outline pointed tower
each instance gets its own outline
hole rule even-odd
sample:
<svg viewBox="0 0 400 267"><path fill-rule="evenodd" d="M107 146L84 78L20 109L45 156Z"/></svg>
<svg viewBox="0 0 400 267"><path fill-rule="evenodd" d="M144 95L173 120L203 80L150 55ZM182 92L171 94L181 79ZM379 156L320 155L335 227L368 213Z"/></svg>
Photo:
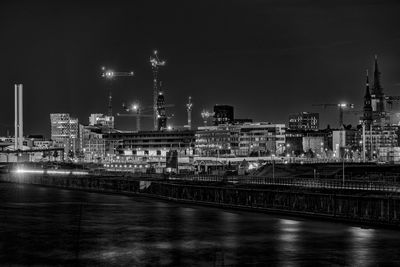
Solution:
<svg viewBox="0 0 400 267"><path fill-rule="evenodd" d="M366 126L367 127L369 127L371 124L373 120L373 115L371 101L371 96L369 86L369 79L368 70L366 70L366 89L364 97L364 101L363 114L362 120Z"/></svg>
<svg viewBox="0 0 400 267"><path fill-rule="evenodd" d="M372 91L371 98L372 96L372 108L374 112L374 116L377 118L381 118L384 117L385 107L384 102L384 98L383 89L381 85L380 78L381 72L379 71L378 64L377 55L375 55L374 74L374 85Z"/></svg>
<svg viewBox="0 0 400 267"><path fill-rule="evenodd" d="M374 82L373 93L378 96L383 94L383 90L381 86L380 79L381 72L379 71L378 64L377 55L375 55L374 73Z"/></svg>

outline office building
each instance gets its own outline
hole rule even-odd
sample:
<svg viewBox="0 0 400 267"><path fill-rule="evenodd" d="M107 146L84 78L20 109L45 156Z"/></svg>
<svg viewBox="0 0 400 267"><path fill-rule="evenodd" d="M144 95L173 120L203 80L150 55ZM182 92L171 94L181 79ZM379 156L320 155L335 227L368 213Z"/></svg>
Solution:
<svg viewBox="0 0 400 267"><path fill-rule="evenodd" d="M99 113L94 113L96 114L91 114L89 118L89 125L92 126L102 126L106 128L113 129L114 129L114 116L110 116Z"/></svg>
<svg viewBox="0 0 400 267"><path fill-rule="evenodd" d="M55 141L57 147L63 147L65 152L70 152L75 153L79 148L80 143L79 136L79 126L78 119L70 117L69 113L56 113L50 114L51 128L51 140Z"/></svg>
<svg viewBox="0 0 400 267"><path fill-rule="evenodd" d="M289 129L296 130L318 130L319 128L319 113L300 112L300 113L293 114L289 115Z"/></svg>
<svg viewBox="0 0 400 267"><path fill-rule="evenodd" d="M214 125L228 124L232 124L234 121L234 110L233 106L225 105L215 105L214 108Z"/></svg>
<svg viewBox="0 0 400 267"><path fill-rule="evenodd" d="M104 135L107 140L106 150L110 152L114 149L115 150L115 154L136 157L145 157L149 159L159 159L166 156L166 152L170 150L177 150L180 156L186 156L193 155L193 151L195 146L195 132L190 130L170 130L166 131L152 131L130 132L116 132Z"/></svg>

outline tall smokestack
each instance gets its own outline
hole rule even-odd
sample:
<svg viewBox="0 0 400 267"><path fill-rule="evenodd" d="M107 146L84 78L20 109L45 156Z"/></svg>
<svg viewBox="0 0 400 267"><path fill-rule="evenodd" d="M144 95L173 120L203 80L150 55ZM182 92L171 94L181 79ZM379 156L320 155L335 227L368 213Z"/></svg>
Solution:
<svg viewBox="0 0 400 267"><path fill-rule="evenodd" d="M15 150L22 149L23 143L23 88L22 84L15 84L14 88L15 94L15 135L14 146Z"/></svg>
<svg viewBox="0 0 400 267"><path fill-rule="evenodd" d="M15 101L15 107L14 112L15 116L14 127L15 125L14 142L14 149L17 150L18 148L18 85L16 84L14 85Z"/></svg>
<svg viewBox="0 0 400 267"><path fill-rule="evenodd" d="M23 145L23 85L21 84L19 84L19 133L20 149L22 149Z"/></svg>

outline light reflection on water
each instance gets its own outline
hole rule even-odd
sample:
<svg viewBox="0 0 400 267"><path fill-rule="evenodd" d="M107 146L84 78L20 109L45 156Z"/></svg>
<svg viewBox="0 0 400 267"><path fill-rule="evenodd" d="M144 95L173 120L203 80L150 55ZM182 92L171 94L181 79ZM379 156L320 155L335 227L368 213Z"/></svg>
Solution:
<svg viewBox="0 0 400 267"><path fill-rule="evenodd" d="M40 187L0 184L0 265L27 265L33 263L40 265L75 265L79 263L90 266L104 265L109 266L157 266L161 265L176 266L222 266L222 264L237 266L253 265L264 266L299 266L344 265L349 266L400 265L400 243L399 232L379 229L365 229L338 223L333 223L271 215L176 204L149 199L112 195L106 195L47 188L43 191Z"/></svg>
<svg viewBox="0 0 400 267"><path fill-rule="evenodd" d="M299 237L298 238L298 233L300 230L301 223L300 221L285 219L279 219L278 222L279 229L279 233L280 233L278 238L279 242L278 244L280 253L280 266L296 266L296 261L292 260L298 255L298 246L297 242Z"/></svg>
<svg viewBox="0 0 400 267"><path fill-rule="evenodd" d="M349 230L351 242L350 252L355 256L352 257L351 266L366 266L370 264L374 255L371 254L372 246L374 242L375 234L375 229L366 229L358 227L350 227Z"/></svg>

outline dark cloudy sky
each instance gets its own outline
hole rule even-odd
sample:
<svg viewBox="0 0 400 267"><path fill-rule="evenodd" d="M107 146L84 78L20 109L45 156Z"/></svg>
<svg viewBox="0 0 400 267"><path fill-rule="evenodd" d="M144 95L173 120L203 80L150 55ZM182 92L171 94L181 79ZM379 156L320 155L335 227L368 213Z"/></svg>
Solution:
<svg viewBox="0 0 400 267"><path fill-rule="evenodd" d="M175 114L174 125L184 125L186 118L184 103L189 95L193 98L195 124L201 123L200 111L217 103L235 105L236 117L272 122L287 123L288 113L303 111L319 111L311 104L347 101L356 104L356 110L361 108L366 68L372 68L374 54L378 54L385 93L400 96L400 1L375 0L353 1L259 0L223 1L112 1L71 2L69 1L0 1L0 85L1 91L0 134L4 136L6 125L13 125L13 83L24 83L25 103L25 133L49 134L49 113L68 112L85 124L90 113L107 112L107 90L104 82L100 77L100 66L105 65L121 71L135 70L136 77L117 80L114 87L114 110L120 112L121 103L138 99L145 105L150 105L152 100L152 77L148 60L152 50L158 48L161 57L167 60L167 65L161 74L168 102L176 106L171 112ZM321 110L322 125L337 123L337 110ZM134 129L134 119L117 118L117 127L124 129ZM356 117L346 116L347 123L355 122Z"/></svg>

